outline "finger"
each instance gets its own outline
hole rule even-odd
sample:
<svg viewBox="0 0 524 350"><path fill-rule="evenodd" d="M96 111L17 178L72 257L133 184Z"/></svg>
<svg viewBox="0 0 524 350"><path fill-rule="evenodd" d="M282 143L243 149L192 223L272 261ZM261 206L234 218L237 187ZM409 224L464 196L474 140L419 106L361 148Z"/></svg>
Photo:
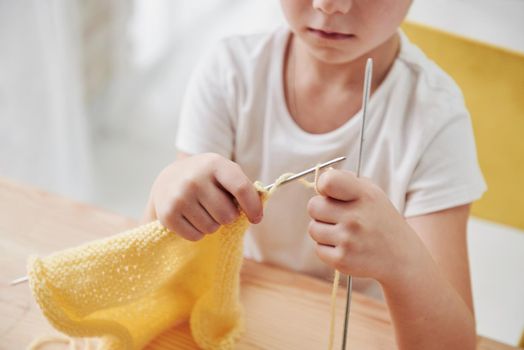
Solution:
<svg viewBox="0 0 524 350"><path fill-rule="evenodd" d="M332 267L338 269L339 266L342 259L341 256L341 251L338 247L334 247L323 245L317 244L316 249L316 254L323 262Z"/></svg>
<svg viewBox="0 0 524 350"><path fill-rule="evenodd" d="M201 239L204 235L193 226L186 218L181 215L172 216L168 217L168 220L160 219L159 220L163 226L178 235L192 241L197 241Z"/></svg>
<svg viewBox="0 0 524 350"><path fill-rule="evenodd" d="M219 188L214 185L216 184L210 184L206 191L203 191L199 196L199 200L202 205L214 220L218 223L223 225L231 223L239 216L239 212L233 201L232 197Z"/></svg>
<svg viewBox="0 0 524 350"><path fill-rule="evenodd" d="M225 166L221 167L215 171L215 177L219 184L228 192L235 197L240 207L246 214L250 222L256 223L260 222L262 215L262 203L259 195L253 184L251 182L236 163L232 162L224 163Z"/></svg>
<svg viewBox="0 0 524 350"><path fill-rule="evenodd" d="M344 215L345 211L344 207L345 203L328 197L318 195L311 198L308 203L307 207L308 213L312 219L323 222L329 224L336 224L341 221L342 216Z"/></svg>
<svg viewBox="0 0 524 350"><path fill-rule="evenodd" d="M189 240L193 241L197 241L203 238L205 236L199 230L195 228L187 218L183 216L180 216L180 220L178 224L180 228L181 233L179 233L180 235Z"/></svg>
<svg viewBox="0 0 524 350"><path fill-rule="evenodd" d="M358 199L361 194L361 185L360 181L353 172L343 170L331 169L323 173L320 176L317 183L317 189L319 194L333 198L342 201L349 201Z"/></svg>
<svg viewBox="0 0 524 350"><path fill-rule="evenodd" d="M308 232L313 239L319 244L335 247L334 246L338 246L339 238L335 229L335 225L323 223L315 220L311 220L308 227Z"/></svg>
<svg viewBox="0 0 524 350"><path fill-rule="evenodd" d="M215 221L201 204L197 202L193 205L185 209L182 214L195 228L203 234L211 233L217 230L221 225Z"/></svg>

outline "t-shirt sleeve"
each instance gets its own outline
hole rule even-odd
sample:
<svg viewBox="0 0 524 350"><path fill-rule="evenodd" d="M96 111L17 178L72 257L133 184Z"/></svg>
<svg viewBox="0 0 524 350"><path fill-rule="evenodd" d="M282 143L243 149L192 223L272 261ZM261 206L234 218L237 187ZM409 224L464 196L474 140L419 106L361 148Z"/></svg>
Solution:
<svg viewBox="0 0 524 350"><path fill-rule="evenodd" d="M182 103L175 143L177 150L190 154L209 152L217 153L231 160L233 150L234 136L234 123L232 109L235 94L227 80L231 80L231 68L226 65L227 53L224 42L221 42L202 59L195 69L189 81Z"/></svg>
<svg viewBox="0 0 524 350"><path fill-rule="evenodd" d="M478 163L473 131L469 114L464 106L463 110L459 111L443 125L438 128L430 139L415 168L410 182L408 186L404 211L404 217L421 215L473 202L481 197L487 188Z"/></svg>

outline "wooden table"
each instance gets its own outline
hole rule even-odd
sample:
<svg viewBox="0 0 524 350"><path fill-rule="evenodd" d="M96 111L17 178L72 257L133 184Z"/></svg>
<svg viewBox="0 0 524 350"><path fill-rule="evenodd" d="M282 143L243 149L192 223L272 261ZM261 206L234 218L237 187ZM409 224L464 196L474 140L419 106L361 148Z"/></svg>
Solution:
<svg viewBox="0 0 524 350"><path fill-rule="evenodd" d="M113 234L137 225L137 221L0 178L0 264L1 268L0 293L0 349L24 349L36 337L56 332L49 326L32 298L27 284L10 286L6 282L25 274L26 257L33 254L46 255L54 251ZM326 349L329 329L329 305L331 286L328 282L246 260L242 272L241 298L246 310L246 331L238 343L238 349ZM354 292L350 322L349 349L395 349L394 337L388 313L385 304ZM196 349L186 325L167 331L150 344L149 349ZM337 340L340 341L345 293L342 287L338 294L337 331ZM478 349L515 349L480 336Z"/></svg>

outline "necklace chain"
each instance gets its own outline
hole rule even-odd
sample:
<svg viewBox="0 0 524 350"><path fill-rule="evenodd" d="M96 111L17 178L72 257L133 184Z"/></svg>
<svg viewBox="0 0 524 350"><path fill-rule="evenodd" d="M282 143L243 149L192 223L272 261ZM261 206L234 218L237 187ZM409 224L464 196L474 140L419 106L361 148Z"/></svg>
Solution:
<svg viewBox="0 0 524 350"><path fill-rule="evenodd" d="M292 68L291 71L292 75L291 80L292 93L293 97L292 96L293 104L292 102L293 108L293 115L295 120L298 120L298 110L296 92L296 54L294 46L294 42L295 40L293 37L292 41L291 46L292 44L291 51Z"/></svg>

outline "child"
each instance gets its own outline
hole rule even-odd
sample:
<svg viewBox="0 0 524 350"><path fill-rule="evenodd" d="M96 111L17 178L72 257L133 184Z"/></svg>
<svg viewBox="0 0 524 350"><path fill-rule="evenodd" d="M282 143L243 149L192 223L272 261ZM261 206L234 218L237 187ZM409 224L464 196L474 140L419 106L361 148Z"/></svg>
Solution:
<svg viewBox="0 0 524 350"><path fill-rule="evenodd" d="M373 289L372 279L382 288L394 325L398 346L402 349L474 349L476 338L466 244L466 227L470 204L486 190L477 162L471 124L461 93L454 82L409 41L399 29L412 0L280 0L289 27L267 34L225 39L203 62L190 83L182 110L177 142L180 153L176 161L164 169L153 186L147 212L147 219L158 218L165 226L190 240L198 240L237 217L236 202L254 224L246 235L245 252L252 259L323 277L331 276L334 268L356 277L355 289L370 293ZM280 187L263 210L260 199L252 184L257 178L268 185L284 172L296 172L342 155L348 157L338 170L327 170L318 179L318 195L296 182ZM358 157L364 65L368 56L374 59L373 85L367 116L361 179L354 174Z"/></svg>

